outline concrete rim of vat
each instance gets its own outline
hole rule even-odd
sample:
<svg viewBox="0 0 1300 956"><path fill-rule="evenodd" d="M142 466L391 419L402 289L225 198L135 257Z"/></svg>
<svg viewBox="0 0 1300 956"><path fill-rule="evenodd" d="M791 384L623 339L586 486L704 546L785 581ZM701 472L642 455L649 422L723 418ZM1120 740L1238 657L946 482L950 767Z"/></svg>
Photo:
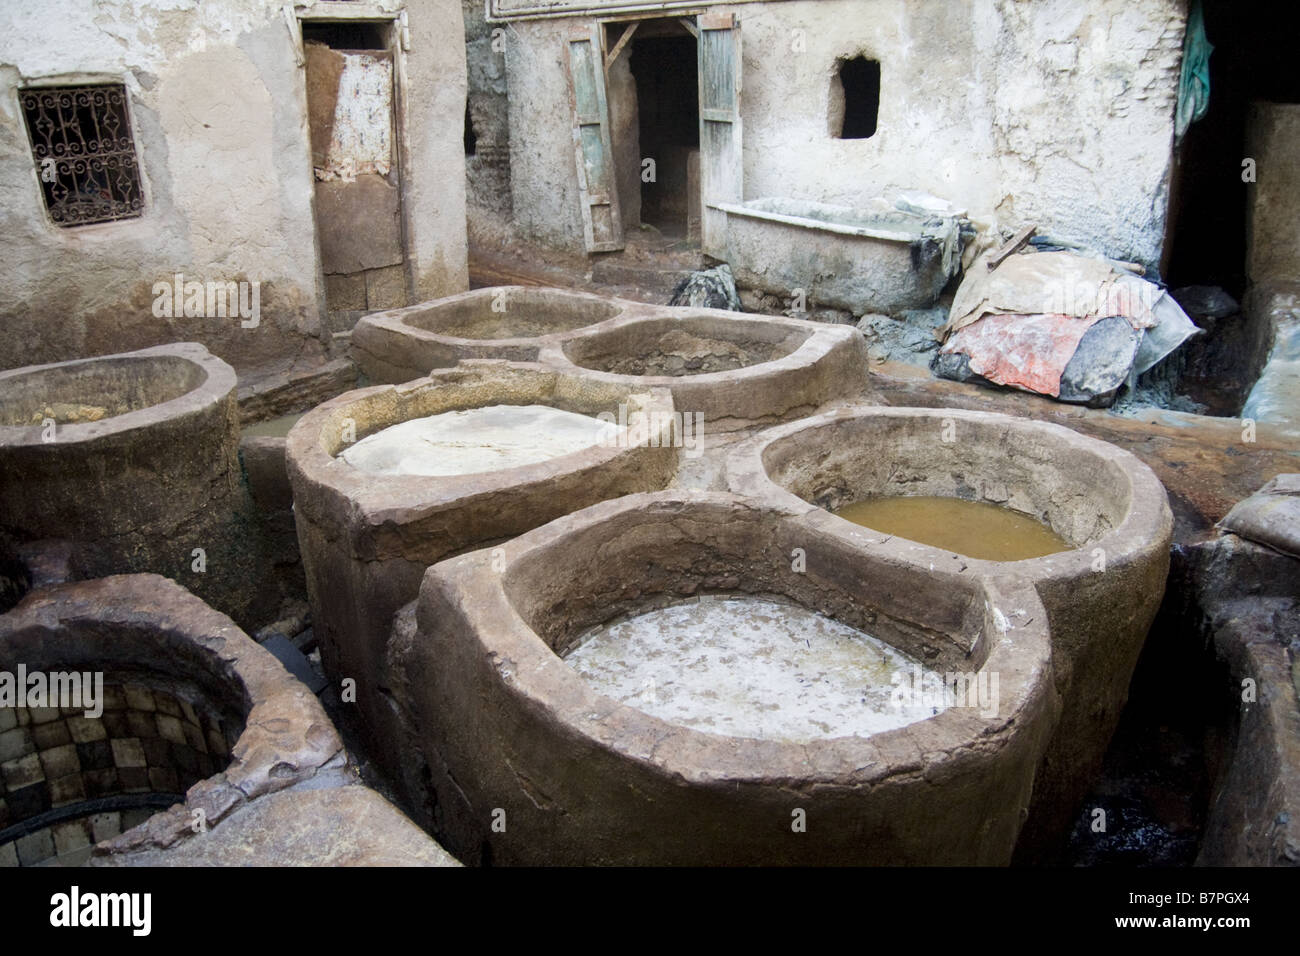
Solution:
<svg viewBox="0 0 1300 956"><path fill-rule="evenodd" d="M195 811L201 810L209 828L247 802L347 765L342 742L315 696L229 619L171 580L152 574L132 574L54 585L30 594L15 609L0 617L0 666L9 671L20 662L35 670L114 670L143 677L181 679L227 695L226 703L242 714L244 725L224 769L190 787L184 803L161 812L102 846L111 854L148 846L166 847L193 834Z"/></svg>
<svg viewBox="0 0 1300 956"><path fill-rule="evenodd" d="M377 528L401 515L405 523L446 508L454 502L504 493L523 495L540 491L559 475L596 473L620 462L629 467L645 452L674 452L670 430L673 411L672 397L665 389L597 389L572 376L531 363L514 363L497 360L468 360L458 365L400 385L380 385L348 392L309 411L292 427L286 440L286 456L297 507L325 526L337 526L341 517ZM353 420L356 441L391 425L440 412L500 404L530 404L535 402L569 410L606 410L616 414L619 403L627 405L629 418L638 411L661 423L650 445L596 445L541 462L493 471L449 476L380 475L358 469L337 456L343 448L344 422ZM513 394L529 397L527 402L500 401Z"/></svg>
<svg viewBox="0 0 1300 956"><path fill-rule="evenodd" d="M646 308L638 303L574 290L528 286L497 286L482 288L407 307L364 315L353 330L352 344L361 365L374 381L407 380L391 374L394 369L405 369L408 377L421 377L435 368L454 366L459 359L497 359L534 362L544 344L587 328L601 326L629 312ZM494 299L504 293L508 311L510 299L523 300L521 307L571 308L580 313L588 313L578 324L533 334L495 338L460 335L455 324L464 321L462 312L481 304L490 309Z"/></svg>
<svg viewBox="0 0 1300 956"><path fill-rule="evenodd" d="M516 796L520 784L538 811L559 810L564 821L578 828L566 838L544 831L567 862L583 862L583 814L605 815L604 805L634 803L644 782L608 768L607 757L679 794L683 787L701 788L746 807L785 795L802 807L845 798L869 815L875 788L923 787L931 811L946 800L932 784L952 777L964 783L954 788L973 800L970 787L1009 788L1017 797L984 824L998 836L966 839L967 862L1007 862L1029 797L1029 785L1057 705L1051 678L1051 650L1045 614L1034 591L1022 582L969 578L959 583L968 599L963 621L980 632L972 652L983 658L978 668L1000 675L1000 706L995 717L955 708L900 728L864 737L848 736L801 742L726 736L667 722L604 695L563 662L560 653L531 623L538 608L602 607L621 600L643 601L642 581L632 576L605 602L606 583L583 571L583 562L599 561L603 575L636 565L664 543L652 538L664 526L700 548L746 547L713 543L738 523L757 529L769 548L739 559L764 563L779 555L784 567L768 566L772 576L789 574L788 543L804 536L797 514L723 492L659 492L606 501L554 521L502 545L497 556L485 549L445 560L426 571L417 608L417 631L389 648L390 672L401 675L395 694L408 703L408 740L431 745L430 760L449 761L457 792L470 803ZM808 556L813 576L789 588L840 586L841 575L880 570L888 580L919 582L915 569L897 570L828 538L826 554ZM567 807L560 782L544 776L573 761L586 765L598 754L605 773ZM841 588L838 599L878 609L870 594L860 599ZM552 583L535 605L528 605L542 576ZM503 747L516 749L506 771L501 770ZM465 725L467 706L488 717ZM854 846L846 855L857 860L872 850ZM1000 623L993 607L1017 610ZM913 848L930 840L922 833L909 836ZM475 804L467 813L476 820L488 810ZM825 613L820 600L794 600ZM525 840L523 854L545 854ZM676 550L667 546L663 563L672 564ZM473 754L458 765L453 751ZM453 747L447 734L466 735ZM777 827L758 841L780 837ZM735 821L740 830L756 821Z"/></svg>
<svg viewBox="0 0 1300 956"><path fill-rule="evenodd" d="M865 340L854 327L711 309L661 307L649 312L627 315L549 342L541 350L539 362L600 382L670 388L679 412L703 414L706 425L727 428L729 422L775 421L810 412L829 401L859 392L866 383L867 358ZM655 330L669 331L676 328L695 329L702 333L730 337L751 334L763 343L775 345L796 336L799 344L785 354L730 370L683 375L640 375L613 373L583 365L585 357L601 347L610 355L618 351L617 340Z"/></svg>
<svg viewBox="0 0 1300 956"><path fill-rule="evenodd" d="M1059 425L1000 414L950 409L850 405L764 431L738 445L727 459L728 484L732 492L771 500L802 514L818 533L832 534L903 561L929 568L949 567L956 558L974 573L997 575L1012 573L1027 577L1074 577L1093 573L1101 549L1106 567L1122 567L1168 533L1172 518L1163 486L1153 472L1131 453ZM934 425L933 446L941 449L947 444L939 436L947 421L959 429L963 424L1046 442L1089 458L1109 471L1109 477L1118 481L1108 489L1122 496L1119 519L1100 534L1076 542L1063 534L1072 549L1050 555L1007 562L978 559L855 525L793 492L772 475L772 468L783 455L786 462L819 454L818 448L845 447L854 440L855 426L882 421L903 423L920 421ZM993 500L979 495L969 500Z"/></svg>
<svg viewBox="0 0 1300 956"><path fill-rule="evenodd" d="M148 364L184 367L189 378L181 392L163 401L91 422L56 425L54 445L91 441L147 428L159 422L203 413L220 406L238 384L234 369L197 342L180 342L134 351L21 368L0 372L0 404L4 403L6 391L20 386L23 379L33 380L39 376L62 376L82 368L93 369L95 365L130 367L132 377L139 375ZM0 424L0 446L18 447L45 444L42 424L14 425Z"/></svg>

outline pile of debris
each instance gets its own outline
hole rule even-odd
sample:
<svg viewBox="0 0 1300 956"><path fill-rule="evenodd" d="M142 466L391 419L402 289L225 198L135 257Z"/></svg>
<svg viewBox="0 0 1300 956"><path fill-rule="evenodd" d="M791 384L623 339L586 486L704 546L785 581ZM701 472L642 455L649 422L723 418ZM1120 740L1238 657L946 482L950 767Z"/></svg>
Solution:
<svg viewBox="0 0 1300 956"><path fill-rule="evenodd" d="M1166 357L1199 330L1168 292L1137 274L1141 267L1044 243L1023 249L1033 232L1030 227L995 252L985 253L972 263L955 295L947 323L935 335L943 344L930 366L939 377L1012 387L1094 407L1110 407L1120 389Z"/></svg>

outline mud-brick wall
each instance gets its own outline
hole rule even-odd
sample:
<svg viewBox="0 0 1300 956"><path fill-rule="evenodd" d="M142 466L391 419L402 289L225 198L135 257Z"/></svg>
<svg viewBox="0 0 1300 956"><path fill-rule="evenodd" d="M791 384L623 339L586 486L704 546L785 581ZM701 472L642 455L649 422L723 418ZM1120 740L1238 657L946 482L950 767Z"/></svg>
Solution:
<svg viewBox="0 0 1300 956"><path fill-rule="evenodd" d="M894 187L922 189L966 208L974 218L1013 229L1031 221L1055 236L1100 247L1116 257L1156 263L1164 234L1177 84L1185 25L1185 0L790 0L783 2L707 5L713 12L734 12L741 20L743 43L743 167L745 199L778 196L853 205ZM517 228L535 238L578 251L583 243L564 68L564 38L581 18L511 21L506 54L514 211ZM860 54L882 64L878 131L870 138L844 140L831 136L832 84L837 59Z"/></svg>
<svg viewBox="0 0 1300 956"><path fill-rule="evenodd" d="M49 3L0 5L0 228L4 233L5 275L0 291L0 368L136 349L171 341L197 340L241 371L323 355L328 332L323 332L324 289L313 214L313 187L304 75L296 54L297 25L287 23L279 0L64 0ZM409 281L417 298L441 296L467 288L462 131L465 65L460 0L375 0L364 5L378 15L407 10L410 44L399 65L405 96L407 153L402 157ZM54 225L47 214L19 100L20 88L53 82L60 86L99 81L124 83L145 198L142 217L67 229ZM179 273L188 281L260 283L258 325L249 328L241 318L155 316L153 286ZM291 7L304 16L342 5L307 2Z"/></svg>

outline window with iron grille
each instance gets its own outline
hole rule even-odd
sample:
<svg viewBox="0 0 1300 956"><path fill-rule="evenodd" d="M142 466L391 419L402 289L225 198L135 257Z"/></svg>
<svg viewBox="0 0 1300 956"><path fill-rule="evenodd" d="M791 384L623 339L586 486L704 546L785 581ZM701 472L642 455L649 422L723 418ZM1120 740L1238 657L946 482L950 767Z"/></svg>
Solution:
<svg viewBox="0 0 1300 956"><path fill-rule="evenodd" d="M59 226L74 226L137 217L143 213L143 200L137 159L128 118L126 88L119 83L65 87L27 88L19 93L46 207L53 221Z"/></svg>

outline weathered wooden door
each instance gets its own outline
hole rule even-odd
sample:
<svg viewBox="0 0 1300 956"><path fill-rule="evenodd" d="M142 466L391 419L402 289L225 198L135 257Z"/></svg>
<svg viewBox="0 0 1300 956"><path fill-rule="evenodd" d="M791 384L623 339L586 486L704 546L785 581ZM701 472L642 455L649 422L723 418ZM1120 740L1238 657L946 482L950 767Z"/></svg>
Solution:
<svg viewBox="0 0 1300 956"><path fill-rule="evenodd" d="M336 332L350 327L361 312L407 305L407 287L401 219L401 194L395 144L394 103L394 59L391 49L338 49L310 40L305 45L308 115L314 175L314 209L331 326Z"/></svg>
<svg viewBox="0 0 1300 956"><path fill-rule="evenodd" d="M741 82L741 42L739 21L733 14L702 14L698 16L699 67L701 226L702 249L707 255L726 259L725 213L711 208L709 204L718 202L739 203L743 199L740 102Z"/></svg>
<svg viewBox="0 0 1300 956"><path fill-rule="evenodd" d="M590 252L614 251L625 247L613 167L613 156L602 49L599 37L600 25L593 24L575 31L567 40L570 102L572 111L574 147L586 249Z"/></svg>

